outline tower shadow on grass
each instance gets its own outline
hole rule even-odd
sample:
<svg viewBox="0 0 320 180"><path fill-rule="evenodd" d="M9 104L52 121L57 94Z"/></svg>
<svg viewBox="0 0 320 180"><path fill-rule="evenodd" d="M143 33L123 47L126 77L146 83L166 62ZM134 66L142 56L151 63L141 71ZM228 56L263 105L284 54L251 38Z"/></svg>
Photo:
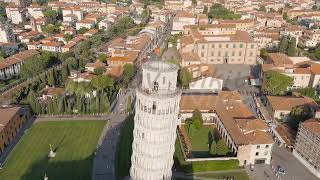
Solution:
<svg viewBox="0 0 320 180"><path fill-rule="evenodd" d="M93 155L92 155L82 160L54 162L54 159L47 158L47 157L41 160L36 163L31 167L29 169L27 173L21 177L21 180L42 180L46 174L47 177L51 180L86 180L91 179L92 169Z"/></svg>

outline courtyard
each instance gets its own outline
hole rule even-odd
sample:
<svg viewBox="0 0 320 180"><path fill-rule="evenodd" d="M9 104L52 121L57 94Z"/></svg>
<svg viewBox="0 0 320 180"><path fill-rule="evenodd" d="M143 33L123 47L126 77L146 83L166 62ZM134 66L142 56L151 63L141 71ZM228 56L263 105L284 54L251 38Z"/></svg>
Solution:
<svg viewBox="0 0 320 180"><path fill-rule="evenodd" d="M50 180L60 180L64 179L71 180L84 180L91 179L92 161L97 144L99 138L102 130L105 125L106 121L52 121L48 122L39 122L33 125L30 129L26 131L24 136L10 154L4 166L0 171L0 179L11 180L28 180L43 179L46 174ZM48 154L50 150L49 144L51 144L54 152L56 152L56 157L49 159Z"/></svg>

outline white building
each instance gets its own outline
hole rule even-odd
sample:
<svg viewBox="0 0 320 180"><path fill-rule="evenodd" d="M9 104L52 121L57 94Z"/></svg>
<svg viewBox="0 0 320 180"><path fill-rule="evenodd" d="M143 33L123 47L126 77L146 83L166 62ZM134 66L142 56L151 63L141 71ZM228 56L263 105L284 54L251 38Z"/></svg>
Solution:
<svg viewBox="0 0 320 180"><path fill-rule="evenodd" d="M82 28L84 28L91 29L95 27L95 21L87 19L83 19L83 20L76 22L76 30L78 30Z"/></svg>
<svg viewBox="0 0 320 180"><path fill-rule="evenodd" d="M4 24L0 25L0 42L3 43L14 42L15 40L15 36L13 32L12 27L8 24Z"/></svg>
<svg viewBox="0 0 320 180"><path fill-rule="evenodd" d="M6 14L8 19L14 24L18 24L23 22L25 18L24 15L25 17L24 9L17 7L6 7Z"/></svg>
<svg viewBox="0 0 320 180"><path fill-rule="evenodd" d="M176 34L180 33L184 31L184 26L187 25L195 25L196 23L196 16L191 13L185 12L181 12L177 14L173 19L172 31L171 34Z"/></svg>
<svg viewBox="0 0 320 180"><path fill-rule="evenodd" d="M98 26L100 30L104 30L107 31L109 26L113 23L111 22L106 19L103 20L98 23Z"/></svg>
<svg viewBox="0 0 320 180"><path fill-rule="evenodd" d="M136 99L134 125L134 130L133 134L134 138L132 146L132 151L133 151L131 159L132 165L130 171L131 178L139 180L171 179L172 174L171 170L173 163L173 155L175 150L176 130L178 123L179 104L180 100L181 90L176 88L178 67L176 65L170 64L160 61L152 61L143 65L142 70L142 84L136 91Z"/></svg>

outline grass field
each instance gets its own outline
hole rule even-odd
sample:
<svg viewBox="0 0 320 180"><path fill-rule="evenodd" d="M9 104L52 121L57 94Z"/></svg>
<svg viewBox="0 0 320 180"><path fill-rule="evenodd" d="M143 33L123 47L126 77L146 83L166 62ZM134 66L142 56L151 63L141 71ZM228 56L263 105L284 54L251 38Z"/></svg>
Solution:
<svg viewBox="0 0 320 180"><path fill-rule="evenodd" d="M124 124L124 126L121 130L121 133L118 142L117 146L115 170L116 172L117 179L122 179L127 176L129 175L129 173L131 165L132 145L133 139L133 134L134 124L133 115L130 115L126 120Z"/></svg>
<svg viewBox="0 0 320 180"><path fill-rule="evenodd" d="M243 171L235 172L218 173L210 173L203 175L195 175L198 177L212 178L217 179L221 179L232 178L236 180L248 180L250 179L248 175L245 170L241 170Z"/></svg>
<svg viewBox="0 0 320 180"><path fill-rule="evenodd" d="M93 154L94 154L100 134L105 124L104 121L53 121L51 122L40 122L33 125L31 129L27 131L25 136L20 141L10 155L4 167L0 172L0 179L7 180L42 180L46 172L50 180L86 180L91 179L92 165ZM48 159L49 145L50 143L57 154L55 158Z"/></svg>
<svg viewBox="0 0 320 180"><path fill-rule="evenodd" d="M198 129L190 128L190 132L188 133L189 139L191 143L192 147L192 154L196 157L206 157L210 156L209 152L209 148L208 143L211 143L212 139L213 129L211 126L203 126L202 128Z"/></svg>
<svg viewBox="0 0 320 180"><path fill-rule="evenodd" d="M175 151L174 158L175 164L178 169L179 170L190 173L194 172L198 172L217 171L228 170L235 169L239 169L239 161L237 160L228 160L224 161L224 160L211 161L191 162L186 162L183 155L181 147L178 140L177 139L175 146Z"/></svg>

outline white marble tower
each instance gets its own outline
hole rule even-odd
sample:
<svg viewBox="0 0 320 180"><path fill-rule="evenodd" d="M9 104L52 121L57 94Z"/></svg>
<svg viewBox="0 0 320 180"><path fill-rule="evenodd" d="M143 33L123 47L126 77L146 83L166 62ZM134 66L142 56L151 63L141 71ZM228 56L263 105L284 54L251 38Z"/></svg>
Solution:
<svg viewBox="0 0 320 180"><path fill-rule="evenodd" d="M173 162L173 156L175 148L176 132L176 128L178 124L179 101L180 103L181 90L176 87L177 81L177 76L178 66L160 61L152 61L145 63L142 67L142 84L136 91L135 115L134 122L134 129L133 134L134 138L132 148L133 152L131 158L132 165L130 171L131 178L135 180L156 180L171 179Z"/></svg>

